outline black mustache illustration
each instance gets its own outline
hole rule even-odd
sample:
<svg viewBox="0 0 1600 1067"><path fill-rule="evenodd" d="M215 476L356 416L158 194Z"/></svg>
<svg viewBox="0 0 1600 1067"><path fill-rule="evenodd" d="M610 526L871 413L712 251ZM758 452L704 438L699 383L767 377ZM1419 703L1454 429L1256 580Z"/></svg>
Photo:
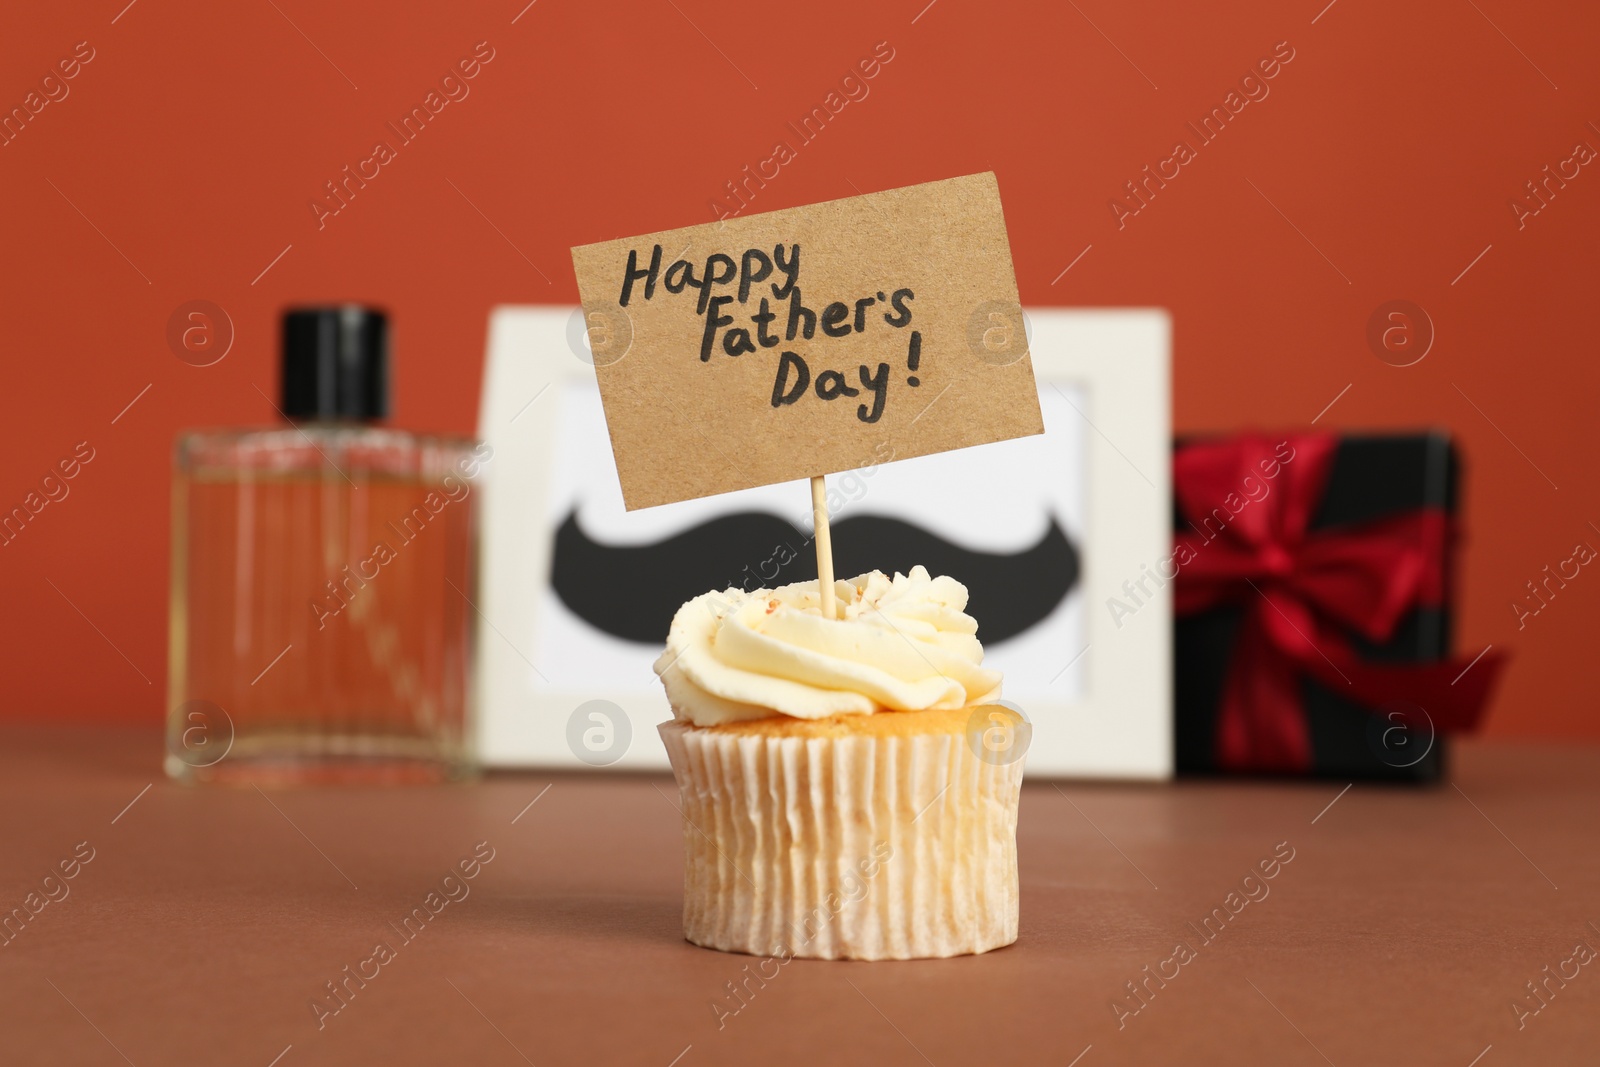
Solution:
<svg viewBox="0 0 1600 1067"><path fill-rule="evenodd" d="M588 537L572 511L557 529L550 584L567 608L598 629L617 638L649 644L663 643L673 616L685 601L711 590L772 587L817 578L815 554L810 538L776 515L746 512L721 516L659 542L635 546L606 545ZM989 645L1014 637L1046 618L1079 581L1079 554L1054 518L1038 543L1013 555L967 550L909 522L878 516L849 516L832 525L836 575L849 578L872 570L904 573L920 563L934 576L949 575L969 587L968 613L980 621L979 638Z"/></svg>

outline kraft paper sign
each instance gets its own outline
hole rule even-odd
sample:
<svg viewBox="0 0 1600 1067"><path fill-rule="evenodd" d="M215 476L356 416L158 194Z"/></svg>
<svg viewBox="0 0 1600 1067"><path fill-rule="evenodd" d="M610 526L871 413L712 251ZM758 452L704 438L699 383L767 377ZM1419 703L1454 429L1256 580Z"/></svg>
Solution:
<svg viewBox="0 0 1600 1067"><path fill-rule="evenodd" d="M985 173L572 249L574 264L625 505L630 510L1044 432L996 179Z"/></svg>

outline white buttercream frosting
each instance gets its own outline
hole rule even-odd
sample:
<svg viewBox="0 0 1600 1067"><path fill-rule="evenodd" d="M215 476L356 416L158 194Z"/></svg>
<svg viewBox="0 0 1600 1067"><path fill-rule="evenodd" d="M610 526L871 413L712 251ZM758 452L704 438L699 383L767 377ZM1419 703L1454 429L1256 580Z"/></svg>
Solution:
<svg viewBox="0 0 1600 1067"><path fill-rule="evenodd" d="M969 594L962 584L947 576L933 578L921 565L891 578L878 571L836 583L836 617L823 618L817 581L751 592L734 589L704 594L684 604L672 621L666 649L655 665L677 718L701 727L780 714L809 720L839 714L960 708L998 700L1001 674L983 667L976 621L964 612Z"/></svg>

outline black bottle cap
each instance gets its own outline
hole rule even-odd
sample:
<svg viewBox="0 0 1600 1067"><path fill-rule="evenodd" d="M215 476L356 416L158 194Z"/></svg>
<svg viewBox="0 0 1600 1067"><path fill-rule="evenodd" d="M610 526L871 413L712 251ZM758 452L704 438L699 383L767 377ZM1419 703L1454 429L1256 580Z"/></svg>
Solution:
<svg viewBox="0 0 1600 1067"><path fill-rule="evenodd" d="M381 310L354 305L287 310L283 318L281 409L289 419L360 421L382 419L388 414L388 331L386 314Z"/></svg>

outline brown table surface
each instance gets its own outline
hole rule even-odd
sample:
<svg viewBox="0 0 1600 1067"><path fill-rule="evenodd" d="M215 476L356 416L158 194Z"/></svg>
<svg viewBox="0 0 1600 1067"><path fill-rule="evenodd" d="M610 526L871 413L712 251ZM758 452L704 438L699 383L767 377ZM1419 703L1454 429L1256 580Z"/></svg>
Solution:
<svg viewBox="0 0 1600 1067"><path fill-rule="evenodd" d="M1583 966L1520 1023L1512 1003L1536 1006L1525 985L1561 968L1580 942L1600 949L1600 747L1461 744L1449 785L1424 789L1329 783L1182 782L1163 786L1031 783L1024 788L1020 826L1021 940L982 957L898 963L789 962L732 1015L726 988L753 959L695 948L680 939L680 842L674 790L668 777L506 773L463 787L285 791L177 787L162 779L152 732L0 728L0 910L22 907L50 871L86 840L95 857L0 950L0 1064L178 1065L447 1064L801 1064L1169 1063L1538 1065L1600 1063L1600 962ZM492 862L408 944L391 929L481 840L494 850ZM1283 841L1295 858L1207 944L1191 930ZM310 1002L384 940L395 956L320 1027ZM1182 939L1196 954L1120 1024L1111 1005Z"/></svg>

